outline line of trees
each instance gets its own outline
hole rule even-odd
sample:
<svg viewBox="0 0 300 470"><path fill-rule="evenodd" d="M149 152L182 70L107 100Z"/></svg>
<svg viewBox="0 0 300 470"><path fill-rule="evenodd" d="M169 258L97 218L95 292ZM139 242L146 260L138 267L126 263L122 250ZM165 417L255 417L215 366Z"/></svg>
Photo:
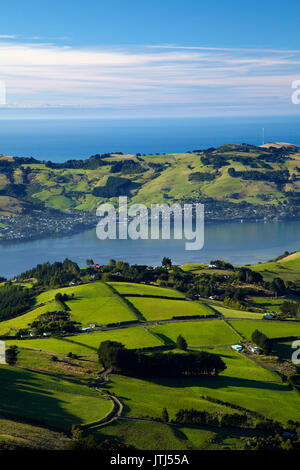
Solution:
<svg viewBox="0 0 300 470"><path fill-rule="evenodd" d="M99 361L105 369L110 369L114 372L126 375L140 377L150 377L154 378L161 377L167 378L184 377L198 377L204 375L217 375L226 369L226 365L220 356L210 353L202 351L198 352L190 352L185 354L168 352L164 354L159 352L147 355L137 350L127 350L124 345L118 342L106 341L100 344L98 351Z"/></svg>

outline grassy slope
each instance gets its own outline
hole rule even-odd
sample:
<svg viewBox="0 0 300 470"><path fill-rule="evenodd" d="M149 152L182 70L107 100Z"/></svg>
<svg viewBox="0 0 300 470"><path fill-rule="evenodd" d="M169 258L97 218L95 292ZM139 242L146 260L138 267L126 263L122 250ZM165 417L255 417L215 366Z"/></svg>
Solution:
<svg viewBox="0 0 300 470"><path fill-rule="evenodd" d="M7 419L0 416L0 441L6 441L16 446L24 446L30 449L43 449L47 450L60 449L64 449L70 440L62 434L48 429L45 427L41 427L28 424Z"/></svg>
<svg viewBox="0 0 300 470"><path fill-rule="evenodd" d="M59 429L66 430L70 429L72 424L86 423L95 421L108 414L112 406L110 401L105 400L95 391L85 386L47 374L36 373L31 371L27 371L14 367L2 366L0 372L0 379L1 383L0 394L0 411L14 415L35 420L42 421L49 425Z"/></svg>
<svg viewBox="0 0 300 470"><path fill-rule="evenodd" d="M176 339L179 334L183 335L187 342L189 347L198 346L196 347L203 346L222 345L233 344L239 340L238 336L224 321L218 320L202 320L204 321L192 322L184 322L161 325L155 327L151 330L163 338L165 338L167 343L172 343L176 342Z"/></svg>
<svg viewBox="0 0 300 470"><path fill-rule="evenodd" d="M48 311L53 311L59 308L55 301L48 303L45 305L34 309L27 313L12 319L0 322L0 334L6 335L7 334L15 334L17 330L23 328L27 328L29 324L33 322L40 315Z"/></svg>
<svg viewBox="0 0 300 470"><path fill-rule="evenodd" d="M244 311L236 310L229 308L228 308L221 306L222 304L218 305L214 303L210 306L224 317L227 318L241 318L256 319L260 319L262 318L262 314L258 313Z"/></svg>
<svg viewBox="0 0 300 470"><path fill-rule="evenodd" d="M227 365L227 369L217 378L211 377L196 379L166 379L147 381L119 376L113 376L106 387L123 398L125 405L125 412L132 416L143 416L148 415L160 418L163 407L167 407L171 419L179 408L214 409L215 405L200 399L200 396L210 396L225 401L230 402L261 413L269 417L283 421L290 419L300 420L299 398L297 392L290 390L289 386L282 383L278 375L268 370L262 368L240 354L236 353L229 348L220 348L215 352L221 356ZM230 412L230 408L225 408L226 412Z"/></svg>
<svg viewBox="0 0 300 470"><path fill-rule="evenodd" d="M140 450L189 450L216 449L229 448L238 449L242 447L240 442L240 438L255 435L255 432L247 430L221 429L217 428L198 428L172 427L162 423L146 422L141 421L129 422L124 421L122 422L115 422L101 430L97 434L104 438L111 436L117 436L125 443L129 445L133 443L136 448Z"/></svg>
<svg viewBox="0 0 300 470"><path fill-rule="evenodd" d="M250 339L252 334L255 329L257 329L268 336L270 338L276 338L294 336L300 336L300 323L291 322L269 321L268 320L262 321L256 321L230 320L230 322L234 328L242 334L245 338Z"/></svg>
<svg viewBox="0 0 300 470"><path fill-rule="evenodd" d="M120 294L125 296L128 295L141 296L148 295L155 296L170 297L185 298L184 294L183 294L178 291L171 289L164 288L148 285L134 283L118 282L111 282L107 284L111 284Z"/></svg>
<svg viewBox="0 0 300 470"><path fill-rule="evenodd" d="M300 251L295 253L277 261L264 263L260 263L256 265L251 266L251 269L261 273L265 279L269 281L276 277L280 277L284 280L289 280L294 281L299 279L300 273Z"/></svg>
<svg viewBox="0 0 300 470"><path fill-rule="evenodd" d="M28 348L40 349L49 352L66 354L70 352L81 355L87 355L96 354L100 343L107 340L122 342L127 348L137 348L158 346L162 343L142 327L134 327L131 328L101 332L86 333L74 336L52 338L21 340L10 340L5 343L10 344L14 344Z"/></svg>
<svg viewBox="0 0 300 470"><path fill-rule="evenodd" d="M131 191L132 201L146 204L168 202L175 199L197 197L200 193L219 200L225 198L232 202L237 202L236 194L239 201L246 201L256 204L263 204L262 194L268 201L275 204L284 199L284 193L273 183L265 181L247 180L230 177L227 170L230 166L238 170L251 170L250 166L243 163L230 160L233 155L249 158L256 162L261 149L252 149L246 153L240 151L234 145L229 148L219 148L217 153L229 159L229 164L217 170L212 167L203 165L198 154L147 155L142 158L143 173L133 174L114 173L114 176L127 177L140 184L140 188ZM91 195L95 186L104 185L111 170L111 163L118 160L126 160L126 156L114 156L106 159L107 164L94 170L79 169L75 170L67 169L51 169L42 164L27 164L23 166L31 170L30 181L37 182L42 186L32 197L43 202L49 207L66 211L77 209L93 211L102 200ZM300 164L300 154L292 155L285 163L271 163L272 170L281 170L288 169L291 175L299 176L297 168ZM22 201L15 199L5 200L0 198L0 210L6 213L17 212L22 208ZM198 171L212 173L216 178L211 181L194 182L189 181L189 176ZM299 191L299 182L297 177L295 181L289 181L285 189L292 191ZM14 183L22 183L23 179L22 168L14 172ZM8 182L4 174L0 174L0 188L4 187ZM157 163L164 165L156 172L148 164ZM266 171L261 166L255 171ZM127 158L137 161L135 155Z"/></svg>
<svg viewBox="0 0 300 470"><path fill-rule="evenodd" d="M174 316L203 315L210 315L214 313L210 308L203 304L196 302L180 300L154 298L150 298L128 297L127 300L131 302L142 314L147 320L156 320L169 319Z"/></svg>

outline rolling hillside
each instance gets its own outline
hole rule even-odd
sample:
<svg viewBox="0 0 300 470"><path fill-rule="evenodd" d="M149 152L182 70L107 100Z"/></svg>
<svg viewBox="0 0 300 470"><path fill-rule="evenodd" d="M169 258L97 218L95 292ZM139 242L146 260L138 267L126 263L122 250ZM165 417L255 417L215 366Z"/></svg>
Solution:
<svg viewBox="0 0 300 470"><path fill-rule="evenodd" d="M243 144L241 145L224 145L216 149L197 150L183 154L135 155L112 154L96 155L84 160L71 160L64 163L41 162L34 159L0 157L0 215L31 213L33 209L45 209L58 210L64 213L80 211L94 212L99 203L105 201L117 202L117 195L127 195L132 202L144 203L149 206L153 203L171 202L175 201L204 202L212 211L223 209L229 210L228 217L234 217L235 207L238 211L254 208L256 212L251 216L259 217L269 212L271 207L275 208L270 215L294 217L298 215L300 202L300 147L289 145L270 144L264 147L259 147Z"/></svg>

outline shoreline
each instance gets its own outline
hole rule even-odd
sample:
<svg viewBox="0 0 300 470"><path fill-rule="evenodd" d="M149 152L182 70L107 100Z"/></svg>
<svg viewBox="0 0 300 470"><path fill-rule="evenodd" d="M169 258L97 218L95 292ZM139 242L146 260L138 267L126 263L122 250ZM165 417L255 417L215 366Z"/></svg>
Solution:
<svg viewBox="0 0 300 470"><path fill-rule="evenodd" d="M58 239L67 237L71 237L78 234L83 233L94 228L96 232L97 222L94 223L86 224L81 227L74 228L67 233L63 230L55 233L33 234L27 237L13 238L9 239L9 238L0 237L0 245L14 244L18 244L41 240L48 239ZM234 219L217 219L205 218L204 224L214 225L215 224L227 224L246 223L254 224L265 223L275 223L290 222L295 221L295 222L300 220L300 216L296 217L290 217L274 219L258 219L256 218L246 219L242 217Z"/></svg>

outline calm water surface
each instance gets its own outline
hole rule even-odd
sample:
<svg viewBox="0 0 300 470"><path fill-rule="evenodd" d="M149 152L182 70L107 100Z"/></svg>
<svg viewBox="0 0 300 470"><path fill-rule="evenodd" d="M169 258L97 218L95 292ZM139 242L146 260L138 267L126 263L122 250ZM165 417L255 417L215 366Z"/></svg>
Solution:
<svg viewBox="0 0 300 470"><path fill-rule="evenodd" d="M246 223L206 224L204 249L197 251L186 251L184 247L184 241L178 240L114 240L100 241L96 236L95 228L69 237L54 238L18 243L0 243L0 275L9 278L40 263L47 261L58 261L68 257L83 267L87 258L92 258L100 264L105 263L111 258L141 264L156 265L160 264L162 257L167 256L171 258L174 263L207 262L216 259L222 259L237 264L255 263L271 259L281 254L286 250L291 251L300 250L300 221L292 221L288 222L266 223Z"/></svg>

